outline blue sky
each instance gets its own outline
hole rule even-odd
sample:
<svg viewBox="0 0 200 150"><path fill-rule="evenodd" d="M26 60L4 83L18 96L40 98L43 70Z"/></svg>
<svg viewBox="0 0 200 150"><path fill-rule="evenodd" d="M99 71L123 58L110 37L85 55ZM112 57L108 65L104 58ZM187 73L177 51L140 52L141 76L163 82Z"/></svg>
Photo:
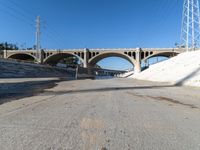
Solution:
<svg viewBox="0 0 200 150"><path fill-rule="evenodd" d="M19 0L0 0L0 16L1 20L0 27L0 42L6 41L19 44L17 46L32 47L35 42L35 20L37 15L40 15L42 19L42 29L41 44L43 48L63 49L76 48L123 48L146 47L174 47L175 42L179 43L180 41L181 20L183 0ZM109 61L110 66L118 66L123 63L121 59L105 59L102 65L107 65ZM121 66L124 68L129 67L128 64Z"/></svg>

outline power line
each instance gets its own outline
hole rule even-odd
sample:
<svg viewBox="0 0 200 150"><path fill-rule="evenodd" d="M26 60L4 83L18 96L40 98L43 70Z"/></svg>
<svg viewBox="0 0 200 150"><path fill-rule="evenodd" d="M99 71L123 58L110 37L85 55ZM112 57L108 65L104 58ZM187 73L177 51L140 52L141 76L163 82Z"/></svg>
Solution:
<svg viewBox="0 0 200 150"><path fill-rule="evenodd" d="M153 22L157 22L153 25L153 27L148 29L151 31L152 28L158 29L162 29L161 31L157 30L156 33L154 29L151 33L154 34L150 36L152 37L153 35L154 37L158 36L159 34L159 38L162 31L163 33L164 29L164 28L166 24L166 22L169 22L169 18L173 15L176 13L174 13L176 9L174 8L177 8L177 4L179 3L179 0L159 0L154 2L149 5L149 7L151 11L148 15L151 15L151 18L155 19L153 21ZM157 39L155 38L155 43L157 43Z"/></svg>
<svg viewBox="0 0 200 150"><path fill-rule="evenodd" d="M7 8L6 11L11 13L18 18L24 19L22 20L24 21L30 25L30 23L33 27L34 25L32 21L33 20L29 18L31 17L26 15L29 13L25 13L19 10L23 10L21 9L17 9L17 8L7 4L7 3L0 1L0 3L3 5L1 5L4 10L5 10L5 6Z"/></svg>
<svg viewBox="0 0 200 150"><path fill-rule="evenodd" d="M34 13L25 7L21 6L18 2L17 4L16 1L8 0L6 1L10 3L13 5L18 8L20 9L18 10L24 10L22 11L26 12L26 14L33 16L37 16L37 15L34 11Z"/></svg>
<svg viewBox="0 0 200 150"><path fill-rule="evenodd" d="M36 16L34 12L33 14L31 11L24 8L17 4L17 3L10 0L6 1L9 2L13 5L10 5L7 3L0 1L0 2L3 6L7 8L8 9L1 9L1 11L5 12L5 13L10 15L12 17L20 21L24 22L29 25L33 28L35 28L35 25L33 23L33 19L29 19L32 18L36 18L32 16ZM65 41L63 37L54 30L48 26L48 29L47 27L48 32L44 32L45 36L49 38L54 40L54 42L59 43L60 43L59 46L62 43L63 45L63 42L59 42L61 41Z"/></svg>

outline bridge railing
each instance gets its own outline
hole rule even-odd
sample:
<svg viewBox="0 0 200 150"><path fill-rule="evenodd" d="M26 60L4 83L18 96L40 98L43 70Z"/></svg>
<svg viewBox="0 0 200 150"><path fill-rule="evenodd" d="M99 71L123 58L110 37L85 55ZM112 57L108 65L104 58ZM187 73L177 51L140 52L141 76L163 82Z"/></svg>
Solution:
<svg viewBox="0 0 200 150"><path fill-rule="evenodd" d="M135 51L139 49L137 48L92 48L87 50L91 51ZM186 49L184 48L141 48L141 50L146 51L163 51L167 50L174 51L172 50L177 51L186 51ZM84 51L85 49L83 48L81 49L43 49L43 51L48 52L57 51L55 52L64 51ZM11 50L7 51L8 53L11 52L37 52L37 50L33 50L34 49L30 50Z"/></svg>

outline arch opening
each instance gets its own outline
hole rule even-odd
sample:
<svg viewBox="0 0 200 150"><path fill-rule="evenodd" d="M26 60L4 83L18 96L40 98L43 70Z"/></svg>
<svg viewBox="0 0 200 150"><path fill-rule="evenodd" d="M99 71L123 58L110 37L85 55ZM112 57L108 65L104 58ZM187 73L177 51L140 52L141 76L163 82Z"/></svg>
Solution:
<svg viewBox="0 0 200 150"><path fill-rule="evenodd" d="M170 58L178 55L180 53L172 52L164 52L160 53L157 53L153 54L149 53L151 54L147 57L142 58L143 62L144 61L151 58L156 57L165 57Z"/></svg>
<svg viewBox="0 0 200 150"><path fill-rule="evenodd" d="M117 70L125 71L128 70L133 69L133 67L134 67L132 63L131 63L127 60L123 58L114 56L110 57L107 57L103 59L102 59L96 63L96 66L102 68L102 69Z"/></svg>
<svg viewBox="0 0 200 150"><path fill-rule="evenodd" d="M83 63L83 62L81 58L75 55L67 53L60 53L58 54L52 55L45 59L47 60L44 60L44 63L47 64L54 66L57 66L63 68L75 68L79 65L81 65L82 67Z"/></svg>
<svg viewBox="0 0 200 150"><path fill-rule="evenodd" d="M90 66L95 67L96 64L99 64L97 63L104 59L109 58L120 58L124 60L127 60L131 65L132 63L132 67L134 67L134 62L135 61L131 60L131 58L125 55L118 53L105 53L98 55L90 60L90 62L89 60Z"/></svg>
<svg viewBox="0 0 200 150"><path fill-rule="evenodd" d="M37 61L35 57L31 55L27 54L19 53L15 54L14 54L8 57L9 59L13 59L22 61L33 62Z"/></svg>
<svg viewBox="0 0 200 150"><path fill-rule="evenodd" d="M165 61L171 58L173 56L167 55L163 55L159 54L157 55L156 55L149 57L148 58L143 60L141 64L142 70L144 70L148 68L149 66L159 63L163 61Z"/></svg>
<svg viewBox="0 0 200 150"><path fill-rule="evenodd" d="M134 69L134 60L130 60L132 59L127 56L119 53L105 53L98 55L90 60L90 66L93 68L99 69L98 70L96 74L98 76L110 76L121 77L121 75L129 71L133 71Z"/></svg>
<svg viewBox="0 0 200 150"><path fill-rule="evenodd" d="M155 53L157 54L150 53L150 56L147 57L143 59L142 60L141 64L142 70L144 70L148 68L150 66L157 63L170 59L170 58L178 55L180 53L174 52L163 52L161 53Z"/></svg>

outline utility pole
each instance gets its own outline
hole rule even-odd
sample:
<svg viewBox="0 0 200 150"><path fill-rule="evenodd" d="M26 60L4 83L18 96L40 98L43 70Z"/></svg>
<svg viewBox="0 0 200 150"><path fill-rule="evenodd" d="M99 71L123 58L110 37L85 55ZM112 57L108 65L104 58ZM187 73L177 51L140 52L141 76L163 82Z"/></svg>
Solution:
<svg viewBox="0 0 200 150"><path fill-rule="evenodd" d="M37 52L37 57L40 63L41 61L41 49L40 42L41 28L41 21L40 16L37 16L36 23L36 45L35 43Z"/></svg>
<svg viewBox="0 0 200 150"><path fill-rule="evenodd" d="M182 23L181 36L181 47L185 47L187 50L188 51L193 51L198 48L200 48L200 18L199 5L199 1L197 0L184 0L183 9Z"/></svg>

